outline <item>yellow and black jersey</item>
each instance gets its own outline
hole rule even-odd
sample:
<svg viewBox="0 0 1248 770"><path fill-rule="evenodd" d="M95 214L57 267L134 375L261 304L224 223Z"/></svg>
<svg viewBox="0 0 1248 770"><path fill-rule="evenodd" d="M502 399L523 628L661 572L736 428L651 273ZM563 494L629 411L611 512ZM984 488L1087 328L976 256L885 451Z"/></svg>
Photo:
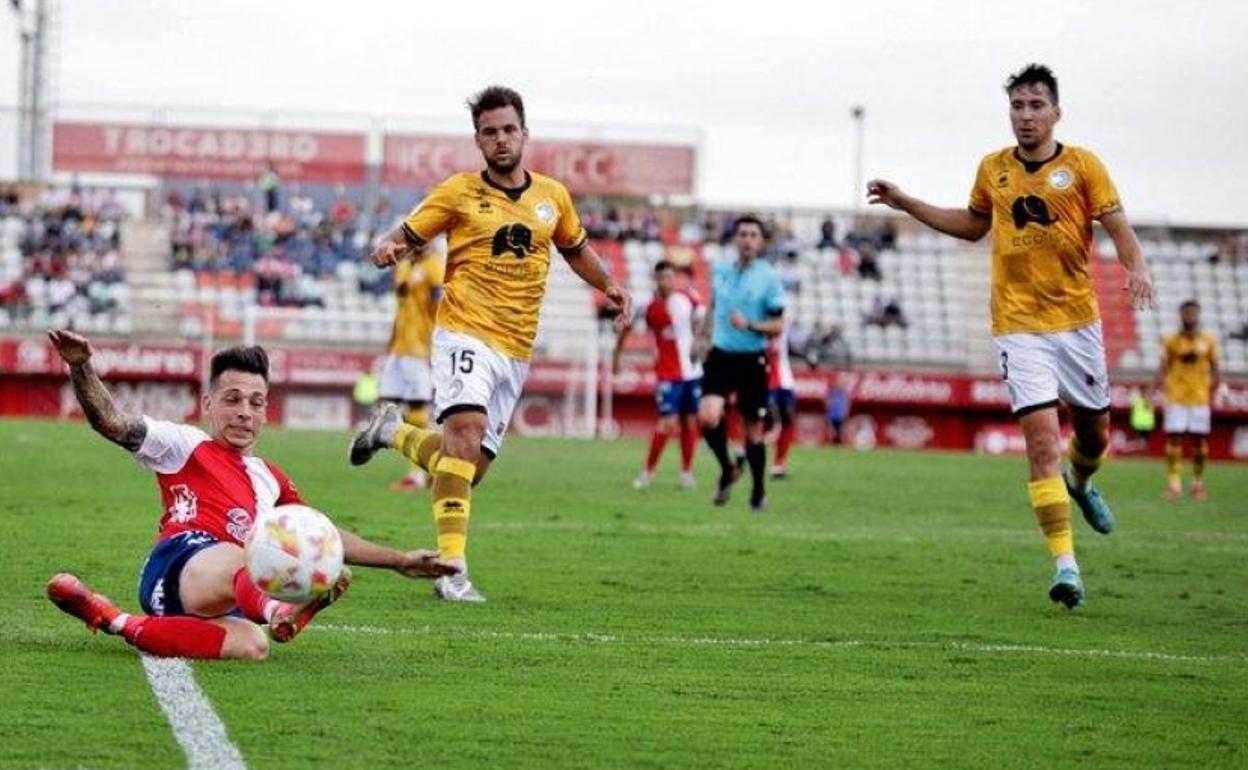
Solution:
<svg viewBox="0 0 1248 770"><path fill-rule="evenodd" d="M1190 336L1180 331L1163 338L1163 348L1165 355L1164 387L1166 403L1187 406L1206 406L1210 404L1210 392L1213 370L1218 364L1218 343L1215 335L1207 331L1200 331Z"/></svg>
<svg viewBox="0 0 1248 770"><path fill-rule="evenodd" d="M554 179L535 173L526 173L526 183L518 189L505 189L494 184L483 171L457 174L437 185L403 223L405 232L426 242L444 231L448 237L446 278L437 315L437 326L476 337L503 354L519 360L529 360L536 335L540 308L544 296L552 246L566 252L580 248L588 238L567 189Z"/></svg>
<svg viewBox="0 0 1248 770"><path fill-rule="evenodd" d="M429 359L431 344L436 312L443 284L445 268L441 255L431 255L418 261L403 259L395 266L394 289L397 301L394 322L388 353L393 355Z"/></svg>
<svg viewBox="0 0 1248 770"><path fill-rule="evenodd" d="M972 211L992 218L993 251L991 308L993 333L997 335L1025 332L1060 332L1094 323L1100 316L1088 267L1093 221L1122 208L1114 185L1101 161L1087 149L1058 145L1055 155L1046 161L1022 161L1013 147L994 152L981 160L968 205Z"/></svg>

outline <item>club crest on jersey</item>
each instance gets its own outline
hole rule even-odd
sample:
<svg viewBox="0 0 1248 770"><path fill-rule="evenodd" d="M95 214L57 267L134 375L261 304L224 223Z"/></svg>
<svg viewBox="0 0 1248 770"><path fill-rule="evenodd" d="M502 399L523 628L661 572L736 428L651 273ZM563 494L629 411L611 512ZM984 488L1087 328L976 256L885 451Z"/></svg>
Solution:
<svg viewBox="0 0 1248 770"><path fill-rule="evenodd" d="M547 202L541 202L536 206L535 211L538 218L543 224L549 224L555 219L555 211L553 206Z"/></svg>
<svg viewBox="0 0 1248 770"><path fill-rule="evenodd" d="M1053 170L1048 177L1048 182L1051 187L1058 190L1064 190L1070 187L1074 178L1072 172L1068 169L1063 167Z"/></svg>
<svg viewBox="0 0 1248 770"><path fill-rule="evenodd" d="M197 495L185 484L180 484L169 488L173 499L167 510L170 520L175 523L187 523L193 520L197 514Z"/></svg>

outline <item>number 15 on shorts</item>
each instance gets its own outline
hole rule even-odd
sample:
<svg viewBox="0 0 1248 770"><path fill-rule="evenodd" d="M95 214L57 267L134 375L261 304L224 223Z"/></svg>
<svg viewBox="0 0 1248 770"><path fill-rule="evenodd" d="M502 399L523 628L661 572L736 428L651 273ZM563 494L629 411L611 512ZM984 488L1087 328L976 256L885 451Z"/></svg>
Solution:
<svg viewBox="0 0 1248 770"><path fill-rule="evenodd" d="M465 374L471 374L475 366L474 351L470 349L452 350L450 355L451 363L451 369L452 373Z"/></svg>

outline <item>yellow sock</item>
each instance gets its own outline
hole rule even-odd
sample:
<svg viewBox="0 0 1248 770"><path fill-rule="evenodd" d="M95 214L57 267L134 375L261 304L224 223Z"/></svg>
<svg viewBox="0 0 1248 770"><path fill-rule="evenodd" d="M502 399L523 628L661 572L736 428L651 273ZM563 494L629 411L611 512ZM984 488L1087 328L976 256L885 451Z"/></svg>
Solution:
<svg viewBox="0 0 1248 770"><path fill-rule="evenodd" d="M1069 496L1064 483L1060 475L1030 482L1028 486L1029 497L1034 508L1039 525L1046 537L1051 555L1055 558L1065 555L1073 556L1073 536L1071 528L1071 513Z"/></svg>
<svg viewBox="0 0 1248 770"><path fill-rule="evenodd" d="M444 456L439 458L433 477L432 490L434 515L438 549L445 559L465 559L470 506L471 486L476 470L473 463L457 458Z"/></svg>
<svg viewBox="0 0 1248 770"><path fill-rule="evenodd" d="M403 421L409 425L419 428L425 428L428 424L429 411L427 406L421 406L419 407L409 408L404 411L402 415Z"/></svg>
<svg viewBox="0 0 1248 770"><path fill-rule="evenodd" d="M1193 481L1198 482L1203 481L1203 477L1208 451L1208 439L1201 437L1197 441L1193 457Z"/></svg>
<svg viewBox="0 0 1248 770"><path fill-rule="evenodd" d="M1068 450L1068 461L1071 472L1072 479L1076 487L1083 489L1092 475L1098 471L1108 453L1108 448L1104 449L1099 455L1092 457L1082 452L1076 439L1072 436Z"/></svg>
<svg viewBox="0 0 1248 770"><path fill-rule="evenodd" d="M433 463L434 455L440 450L441 433L437 431L416 427L405 422L398 427L391 445L411 460L417 467L430 472L437 466Z"/></svg>
<svg viewBox="0 0 1248 770"><path fill-rule="evenodd" d="M1170 484L1174 485L1180 483L1180 467L1182 456L1182 445L1181 441L1167 440L1165 448L1165 453L1167 472L1167 479Z"/></svg>

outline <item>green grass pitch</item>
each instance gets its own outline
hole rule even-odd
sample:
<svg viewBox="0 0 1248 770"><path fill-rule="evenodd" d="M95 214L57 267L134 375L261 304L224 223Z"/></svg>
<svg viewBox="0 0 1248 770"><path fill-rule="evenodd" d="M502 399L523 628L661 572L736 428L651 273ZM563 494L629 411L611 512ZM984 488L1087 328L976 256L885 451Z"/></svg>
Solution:
<svg viewBox="0 0 1248 770"><path fill-rule="evenodd" d="M708 455L698 456L699 491L677 490L672 447L654 488L641 494L629 487L644 449L638 444L512 439L474 500L470 548L474 578L490 601L482 607L436 604L426 583L360 570L350 593L290 646L276 646L265 664L195 663L194 672L250 768L1011 768L1243 768L1248 758L1248 467L1214 464L1209 473L1210 501L1164 503L1159 462L1111 461L1099 480L1118 514L1119 531L1105 539L1077 521L1076 541L1091 603L1072 613L1047 601L1050 561L1026 500L1023 459L950 454L798 449L791 462L792 480L771 484L771 512L751 517L742 488L723 510L709 506L713 476ZM0 422L0 542L3 546L0 639L0 768L170 768L186 763L133 651L118 639L92 635L43 599L43 583L57 570L70 569L130 609L136 607L135 576L153 535L160 507L152 478L80 423ZM286 468L312 504L368 537L410 547L433 544L427 496L386 490L403 466L389 455L360 470L345 465L345 435L270 431L260 453Z"/></svg>

